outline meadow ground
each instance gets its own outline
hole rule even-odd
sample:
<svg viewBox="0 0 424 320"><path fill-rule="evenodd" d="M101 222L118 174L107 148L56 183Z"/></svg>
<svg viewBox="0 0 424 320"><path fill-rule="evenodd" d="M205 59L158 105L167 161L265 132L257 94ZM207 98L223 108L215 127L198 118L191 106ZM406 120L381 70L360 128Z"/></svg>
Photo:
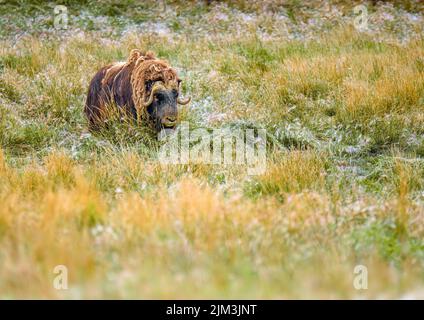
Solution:
<svg viewBox="0 0 424 320"><path fill-rule="evenodd" d="M108 1L99 5L89 1L67 1L68 25L66 31L54 27L54 4L37 1L0 1L0 298L424 298L424 19L419 1L398 1L374 4L364 2L368 9L368 28L356 29L354 7L361 2L236 1L232 2L164 2ZM239 129L258 128L267 129L267 166L264 174L248 176L245 165L184 164L163 166L158 160L159 142L142 128L117 121L107 130L94 134L88 133L83 107L89 80L102 65L125 59L132 48L149 49L175 66L183 79L183 92L192 97L192 102L181 109L181 119L194 127ZM55 290L55 266L62 265L68 269L68 290ZM360 264L368 270L368 290L356 290L354 268Z"/></svg>

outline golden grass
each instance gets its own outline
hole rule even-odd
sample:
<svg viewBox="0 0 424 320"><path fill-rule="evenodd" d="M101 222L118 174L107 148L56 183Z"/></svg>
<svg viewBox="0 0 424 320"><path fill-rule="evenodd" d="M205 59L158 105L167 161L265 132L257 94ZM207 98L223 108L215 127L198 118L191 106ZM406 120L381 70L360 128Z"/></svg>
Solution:
<svg viewBox="0 0 424 320"><path fill-rule="evenodd" d="M324 188L325 184L325 170L324 166L325 162L325 157L314 152L310 151L294 151L284 155L285 154L279 155L278 159L273 163L271 165L263 175L259 176L257 180L261 187L261 190L264 195L269 194L276 194L295 193L300 192L306 189L313 190L317 189L320 190Z"/></svg>
<svg viewBox="0 0 424 320"><path fill-rule="evenodd" d="M357 297L359 293L350 285L354 264L353 257L331 232L331 226L337 226L335 234L346 235L360 225L359 220L375 216L390 217L391 200L370 212L366 209L372 199L353 207L335 211L332 197L323 191L323 166L321 157L311 152L292 152L269 169L268 173L259 179L264 185L271 183L278 187L278 191L286 194L284 204L269 196L252 201L235 192L225 194L195 177L186 176L168 185L160 183L154 186L154 190L143 195L132 191L116 192L111 195L98 189L100 176L86 174L98 165L81 167L62 152L50 154L44 160L42 165L30 164L22 170L14 169L1 160L0 181L0 230L2 267L0 273L3 280L0 286L1 297L137 297L196 297L196 292L205 297L231 296L246 297ZM162 176L168 170L155 163L143 164L135 154L128 155L110 158L109 174L120 176L122 169L155 180L156 172ZM392 213L401 217L405 232L423 236L422 210L413 203L405 200L404 174L400 176L398 209ZM370 291L362 293L369 297L378 297L382 289L389 298L404 291L391 279L392 288L381 284L388 278L374 274L371 278L374 284ZM53 288L53 268L59 264L66 265L69 271L70 291L58 291ZM392 274L391 267L380 261L378 255L370 260L360 260L372 270L377 263L379 272ZM412 263L408 272L399 280L401 285L411 289L410 280L418 271ZM301 255L311 254L308 265L303 265ZM314 266L331 261L325 271ZM289 278L292 268L301 268L294 278ZM411 264L411 259L407 258L402 264ZM199 285L206 280L209 286ZM295 251L301 248L300 257ZM113 284L114 290L107 289ZM403 218L407 213L408 221Z"/></svg>

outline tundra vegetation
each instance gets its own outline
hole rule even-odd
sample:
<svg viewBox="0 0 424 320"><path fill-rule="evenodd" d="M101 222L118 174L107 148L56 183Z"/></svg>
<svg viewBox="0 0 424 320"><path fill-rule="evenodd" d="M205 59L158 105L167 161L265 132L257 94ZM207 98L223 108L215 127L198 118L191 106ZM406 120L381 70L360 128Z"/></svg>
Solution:
<svg viewBox="0 0 424 320"><path fill-rule="evenodd" d="M142 1L62 1L68 12L67 30L54 28L54 2L13 0L0 3L0 298L424 298L424 22L422 1L365 2L335 1L216 1L166 2ZM159 141L144 127L112 117L107 129L91 135L83 110L89 82L99 67L122 60L135 48L152 51L175 67L183 81L183 90L193 101L180 109L179 118L194 127L239 129L260 127L267 130L267 169L262 175L248 176L245 165L182 164L163 166L158 160ZM363 3L368 9L368 29L356 30L353 6ZM368 290L357 290L353 285L356 265L365 265L368 271ZM55 266L64 264L68 271L68 290L54 289Z"/></svg>

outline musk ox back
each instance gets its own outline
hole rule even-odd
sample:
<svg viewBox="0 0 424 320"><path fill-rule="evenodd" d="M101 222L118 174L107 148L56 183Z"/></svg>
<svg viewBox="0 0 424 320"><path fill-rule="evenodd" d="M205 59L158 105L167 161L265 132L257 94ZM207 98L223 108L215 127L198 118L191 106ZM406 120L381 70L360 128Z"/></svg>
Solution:
<svg viewBox="0 0 424 320"><path fill-rule="evenodd" d="M189 104L190 98L183 100L179 98L181 82L175 70L165 61L156 58L152 52L143 53L139 50L132 50L127 61L114 63L101 68L92 79L90 83L85 106L85 113L88 119L90 130L94 130L103 125L109 116L108 107L117 108L129 115L135 120L153 125L158 132L163 128L175 128L178 116L177 104Z"/></svg>

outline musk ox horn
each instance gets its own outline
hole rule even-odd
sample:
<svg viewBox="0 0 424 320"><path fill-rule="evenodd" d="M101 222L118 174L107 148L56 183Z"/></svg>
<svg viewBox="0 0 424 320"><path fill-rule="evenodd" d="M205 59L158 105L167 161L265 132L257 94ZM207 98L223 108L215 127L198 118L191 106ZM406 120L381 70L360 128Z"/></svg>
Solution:
<svg viewBox="0 0 424 320"><path fill-rule="evenodd" d="M188 104L191 100L191 97L187 97L185 100L178 98L177 101L179 104L184 105Z"/></svg>
<svg viewBox="0 0 424 320"><path fill-rule="evenodd" d="M150 96L147 102L144 102L143 105L144 107L148 107L153 101L155 93L160 90L165 88L162 82L156 82L153 86L152 90L151 91Z"/></svg>

